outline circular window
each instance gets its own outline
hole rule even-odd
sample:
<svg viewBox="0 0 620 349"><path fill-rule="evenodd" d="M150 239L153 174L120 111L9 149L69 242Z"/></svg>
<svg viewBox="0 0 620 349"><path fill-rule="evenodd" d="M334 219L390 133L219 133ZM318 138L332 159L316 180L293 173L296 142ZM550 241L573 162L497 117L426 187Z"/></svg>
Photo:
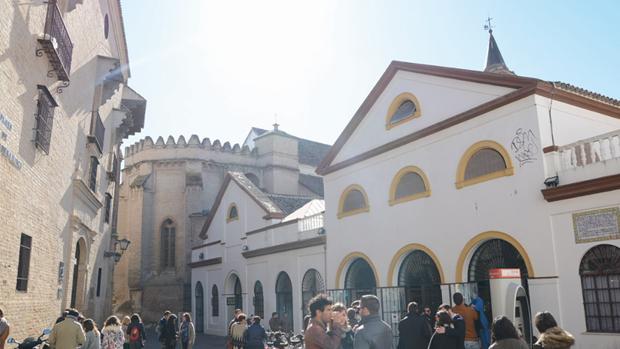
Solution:
<svg viewBox="0 0 620 349"><path fill-rule="evenodd" d="M104 35L106 39L108 38L109 34L109 19L107 13L104 18Z"/></svg>

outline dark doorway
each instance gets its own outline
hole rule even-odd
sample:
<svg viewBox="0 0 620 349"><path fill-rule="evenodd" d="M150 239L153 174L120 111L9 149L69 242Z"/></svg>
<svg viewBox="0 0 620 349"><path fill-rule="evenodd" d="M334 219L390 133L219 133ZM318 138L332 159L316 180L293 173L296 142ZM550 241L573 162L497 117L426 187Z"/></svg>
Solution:
<svg viewBox="0 0 620 349"><path fill-rule="evenodd" d="M351 295L354 300L359 299L365 294L376 294L376 278L372 268L367 261L361 258L358 258L351 263L347 271L345 278L345 289L351 290Z"/></svg>
<svg viewBox="0 0 620 349"><path fill-rule="evenodd" d="M422 310L424 306L428 306L432 309L437 309L442 302L442 294L440 285L441 281L440 274L432 258L426 252L419 250L415 250L410 253L404 258L399 270L398 277L398 286L405 286L406 294L406 302L416 301Z"/></svg>
<svg viewBox="0 0 620 349"><path fill-rule="evenodd" d="M291 330L293 327L293 308L292 285L290 278L286 272L280 272L277 279L276 286L276 311L280 314L280 318L286 330Z"/></svg>

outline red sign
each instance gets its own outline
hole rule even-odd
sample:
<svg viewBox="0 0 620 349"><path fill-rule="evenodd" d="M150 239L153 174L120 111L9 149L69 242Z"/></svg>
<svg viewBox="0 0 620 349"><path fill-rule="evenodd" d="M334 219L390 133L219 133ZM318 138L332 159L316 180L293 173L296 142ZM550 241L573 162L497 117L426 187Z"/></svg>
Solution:
<svg viewBox="0 0 620 349"><path fill-rule="evenodd" d="M489 279L513 279L513 278L517 279L521 278L520 269L513 269L499 268L497 269L490 269L489 272Z"/></svg>

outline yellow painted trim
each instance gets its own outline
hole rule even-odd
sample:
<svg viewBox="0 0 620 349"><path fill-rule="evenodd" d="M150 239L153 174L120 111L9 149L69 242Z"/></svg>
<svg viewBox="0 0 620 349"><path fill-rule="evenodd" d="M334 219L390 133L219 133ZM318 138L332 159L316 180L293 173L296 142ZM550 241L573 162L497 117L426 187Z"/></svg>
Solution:
<svg viewBox="0 0 620 349"><path fill-rule="evenodd" d="M420 103L413 93L405 92L398 95L391 103L388 110L385 120L386 130L389 130L393 128L409 121L413 119L421 116L421 112ZM413 113L406 117L395 123L391 123L391 118L396 111L405 100L410 100L416 105L416 109Z"/></svg>
<svg viewBox="0 0 620 349"><path fill-rule="evenodd" d="M460 254L457 262L455 280L458 283L463 282L463 276L465 263L473 249L486 241L492 239L501 239L511 244L519 253L523 257L528 273L528 277L534 277L535 275L532 263L524 247L513 237L505 233L494 231L487 231L476 236L469 241L462 250Z"/></svg>
<svg viewBox="0 0 620 349"><path fill-rule="evenodd" d="M336 275L336 288L344 288L344 285L341 285L342 274L345 268L349 267L352 262L356 259L360 258L365 260L370 266L373 271L375 278L376 287L380 287L379 276L376 267L368 256L361 252L353 252L346 255L341 262L337 270Z"/></svg>
<svg viewBox="0 0 620 349"><path fill-rule="evenodd" d="M354 184L349 186L345 189L341 195L339 200L338 213L337 217L340 219L344 217L350 216L364 212L368 212L370 208L369 205L368 197L364 189L360 185ZM346 197L351 190L357 190L361 192L364 198L365 202L365 207L345 212L343 210L344 204Z"/></svg>
<svg viewBox="0 0 620 349"><path fill-rule="evenodd" d="M398 264L402 264L402 260L405 256L414 251L419 250L429 255L434 262L440 276L440 283L445 283L445 278L442 266L439 259L435 253L430 249L422 244L416 243L412 243L403 247L397 251L391 261L388 272L388 276L387 283L388 287L395 286L394 278L394 274L397 270L397 264ZM399 269L401 265L398 265Z"/></svg>
<svg viewBox="0 0 620 349"><path fill-rule="evenodd" d="M226 222L228 223L234 221L239 220L239 209L237 205L235 203L231 203L228 208L226 218ZM230 217L230 213L233 207L236 208L237 212L237 216L232 218Z"/></svg>
<svg viewBox="0 0 620 349"><path fill-rule="evenodd" d="M409 166L402 169L395 175L390 187L389 200L389 205L391 206L402 203L430 196L431 192L429 181L427 177L423 171L419 167L413 166ZM397 199L395 198L397 186L402 178L406 173L416 173L422 178L426 191L418 193Z"/></svg>
<svg viewBox="0 0 620 349"><path fill-rule="evenodd" d="M468 148L461 158L458 166L456 178L456 187L457 189L487 181L504 176L510 176L514 174L514 168L509 154L505 149L505 148L495 141L485 140L487 141L481 141L474 144ZM500 153L506 164L506 169L484 175L467 180L465 180L465 170L472 156L480 150L487 148L492 149Z"/></svg>

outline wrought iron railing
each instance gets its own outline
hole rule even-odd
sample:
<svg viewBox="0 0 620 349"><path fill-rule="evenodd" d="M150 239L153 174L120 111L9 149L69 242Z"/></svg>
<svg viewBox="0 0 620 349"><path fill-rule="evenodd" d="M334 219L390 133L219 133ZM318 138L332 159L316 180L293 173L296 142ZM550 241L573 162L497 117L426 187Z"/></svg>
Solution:
<svg viewBox="0 0 620 349"><path fill-rule="evenodd" d="M50 74L55 71L59 80L65 81L69 81L69 77L71 68L73 45L64 22L60 11L57 5L57 0L48 0L48 4L43 37L38 40L43 48L36 51L36 56L42 56L44 51L47 55L53 68Z"/></svg>
<svg viewBox="0 0 620 349"><path fill-rule="evenodd" d="M54 109L57 105L54 99L46 87L42 85L38 85L39 93L37 104L37 112L35 116L36 123L35 132L35 145L48 155L50 146L53 122Z"/></svg>
<svg viewBox="0 0 620 349"><path fill-rule="evenodd" d="M91 121L90 130L88 138L89 142L93 143L97 146L99 151L102 152L104 143L105 129L102 121L98 111L94 111L91 117Z"/></svg>

